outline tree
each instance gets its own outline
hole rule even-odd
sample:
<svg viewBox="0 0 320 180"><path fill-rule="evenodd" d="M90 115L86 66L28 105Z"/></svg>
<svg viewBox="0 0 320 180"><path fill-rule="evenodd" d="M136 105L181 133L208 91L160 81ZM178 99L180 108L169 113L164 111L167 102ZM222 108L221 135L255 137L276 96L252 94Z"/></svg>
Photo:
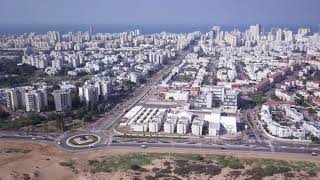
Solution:
<svg viewBox="0 0 320 180"><path fill-rule="evenodd" d="M62 116L57 116L57 120L56 118L55 123L56 128L61 129L59 130L65 131L65 122L63 120Z"/></svg>
<svg viewBox="0 0 320 180"><path fill-rule="evenodd" d="M314 108L309 108L308 111L309 114L313 114L312 115L316 113L316 110L312 109Z"/></svg>
<svg viewBox="0 0 320 180"><path fill-rule="evenodd" d="M314 144L315 143L319 144L320 143L320 139L318 137L311 135L311 140Z"/></svg>
<svg viewBox="0 0 320 180"><path fill-rule="evenodd" d="M0 119L4 119L8 117L10 114L4 110L4 109L1 105L0 107Z"/></svg>
<svg viewBox="0 0 320 180"><path fill-rule="evenodd" d="M273 93L271 97L272 100L281 100Z"/></svg>

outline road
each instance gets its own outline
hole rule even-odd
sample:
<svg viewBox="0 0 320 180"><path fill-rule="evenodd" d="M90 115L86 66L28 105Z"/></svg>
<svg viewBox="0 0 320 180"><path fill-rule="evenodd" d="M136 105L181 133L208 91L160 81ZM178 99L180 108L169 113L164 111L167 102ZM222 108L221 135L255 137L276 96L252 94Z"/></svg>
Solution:
<svg viewBox="0 0 320 180"><path fill-rule="evenodd" d="M95 146L91 147L69 147L65 148L62 146L57 146L62 150L70 152L80 152L96 150L101 149L106 149L115 147L116 148L121 148L134 149L141 148L142 145L144 145L148 148L166 148L170 149L170 148L174 149L176 148L180 149L201 150L214 151L237 152L258 152L256 153L263 152L270 152L270 148L268 147L257 145L245 146L247 145L239 145L221 144L219 145L215 144L211 145L198 143L197 144L179 143L165 143L161 142L157 143L139 142L108 142L110 143L99 144ZM320 152L319 148L300 148L292 147L280 146L278 147L274 147L274 152L288 153L299 154L310 154L311 152L315 152L319 154ZM0 136L0 140L16 140L31 141L29 142L56 144L54 139L39 137L35 138L30 136Z"/></svg>

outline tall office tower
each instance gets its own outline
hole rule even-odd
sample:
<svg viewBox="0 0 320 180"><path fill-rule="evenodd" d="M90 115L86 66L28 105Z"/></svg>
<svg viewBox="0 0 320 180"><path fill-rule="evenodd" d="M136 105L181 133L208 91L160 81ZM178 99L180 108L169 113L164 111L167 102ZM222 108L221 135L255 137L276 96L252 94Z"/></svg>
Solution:
<svg viewBox="0 0 320 180"><path fill-rule="evenodd" d="M230 46L235 47L238 45L238 40L236 35L230 33L226 33L225 38L225 40Z"/></svg>
<svg viewBox="0 0 320 180"><path fill-rule="evenodd" d="M284 40L287 42L293 41L293 32L289 30L286 30L283 32L284 36Z"/></svg>
<svg viewBox="0 0 320 180"><path fill-rule="evenodd" d="M215 38L217 34L216 29L215 31L216 26L212 27L212 28L209 32L209 38L211 39L215 39ZM201 36L201 38L205 39L206 37L204 34L202 38Z"/></svg>
<svg viewBox="0 0 320 180"><path fill-rule="evenodd" d="M276 39L276 30L275 29L271 29L271 30L268 34L268 38L267 36L268 40L269 41L275 41Z"/></svg>
<svg viewBox="0 0 320 180"><path fill-rule="evenodd" d="M282 29L278 29L276 33L276 41L282 41L283 39L283 33Z"/></svg>
<svg viewBox="0 0 320 180"><path fill-rule="evenodd" d="M89 32L90 38L94 33L94 26L92 25L91 24L89 28Z"/></svg>
<svg viewBox="0 0 320 180"><path fill-rule="evenodd" d="M59 32L57 32L57 42L61 42L61 33Z"/></svg>
<svg viewBox="0 0 320 180"><path fill-rule="evenodd" d="M140 36L140 30L138 29L135 30L135 35L138 36Z"/></svg>
<svg viewBox="0 0 320 180"><path fill-rule="evenodd" d="M16 88L8 89L6 92L6 97L7 107L12 109L14 110L21 109L25 107L25 97L24 95L28 88L32 88L30 87L20 87Z"/></svg>
<svg viewBox="0 0 320 180"><path fill-rule="evenodd" d="M219 40L220 35L219 37L220 33L220 26L214 26L211 31L212 33L212 35L214 39L219 41L220 39Z"/></svg>
<svg viewBox="0 0 320 180"><path fill-rule="evenodd" d="M308 28L299 28L298 33L299 36L302 37L309 35L310 31L310 29Z"/></svg>
<svg viewBox="0 0 320 180"><path fill-rule="evenodd" d="M31 111L40 112L44 110L48 105L47 98L47 94L46 90L31 90L33 91L26 92L25 95L26 105L26 109L28 112Z"/></svg>
<svg viewBox="0 0 320 180"><path fill-rule="evenodd" d="M254 25L251 25L250 28L249 32L250 30L251 39L254 40L259 40L260 38L261 30L261 26L258 24Z"/></svg>
<svg viewBox="0 0 320 180"><path fill-rule="evenodd" d="M72 106L71 93L69 89L61 89L59 90L54 90L52 94L53 94L54 98L55 106L56 111L60 111L59 112L63 111L67 111L71 110Z"/></svg>

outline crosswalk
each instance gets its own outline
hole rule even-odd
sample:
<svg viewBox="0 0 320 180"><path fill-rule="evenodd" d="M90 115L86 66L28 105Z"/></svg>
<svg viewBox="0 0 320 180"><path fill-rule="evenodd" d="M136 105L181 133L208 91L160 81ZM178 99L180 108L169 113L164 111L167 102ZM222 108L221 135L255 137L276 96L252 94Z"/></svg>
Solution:
<svg viewBox="0 0 320 180"><path fill-rule="evenodd" d="M112 142L113 135L112 134L110 135L109 136L107 145L110 146Z"/></svg>
<svg viewBox="0 0 320 180"><path fill-rule="evenodd" d="M267 142L270 148L271 152L275 152L274 147L269 139Z"/></svg>

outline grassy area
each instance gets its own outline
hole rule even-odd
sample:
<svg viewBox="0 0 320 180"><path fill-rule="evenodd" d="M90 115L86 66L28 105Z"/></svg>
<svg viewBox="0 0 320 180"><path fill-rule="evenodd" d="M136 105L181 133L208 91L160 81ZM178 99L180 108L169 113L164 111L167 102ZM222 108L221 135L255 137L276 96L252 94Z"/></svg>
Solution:
<svg viewBox="0 0 320 180"><path fill-rule="evenodd" d="M30 114L29 114L25 117L21 117L14 120L15 121L0 119L0 130L17 130L23 127L29 126L33 126L38 124L47 122L49 120L45 117L37 114L32 113Z"/></svg>
<svg viewBox="0 0 320 180"><path fill-rule="evenodd" d="M75 169L75 167L76 161L75 161L71 159L67 159L66 161L58 163L62 166L69 167L69 168L74 169Z"/></svg>
<svg viewBox="0 0 320 180"><path fill-rule="evenodd" d="M101 159L97 160L90 160L88 164L92 167L91 171L92 173L101 172L108 172L122 170L135 169L139 166L140 167L146 165L151 164L152 161L157 158L161 158L161 156L157 156L156 154L142 154L139 153L135 154L131 154L119 156L107 157L102 157Z"/></svg>
<svg viewBox="0 0 320 180"><path fill-rule="evenodd" d="M165 153L131 153L131 154L107 157L102 157L96 160L90 160L89 163L92 173L119 171L128 172L128 170L152 173L144 178L148 179L166 177L172 177L176 176L183 177L187 177L190 175L200 174L212 177L221 173L224 168L234 169L228 173L228 177L236 177L241 176L246 177L249 179L260 179L280 174L284 175L288 177L295 176L295 174L302 172L310 177L317 176L317 173L320 169L319 164L310 162L277 160L267 159L245 158L239 158L232 156L209 154L205 155L193 154ZM154 167L150 172L143 166L150 165L155 159L163 159L165 161L161 167Z"/></svg>

